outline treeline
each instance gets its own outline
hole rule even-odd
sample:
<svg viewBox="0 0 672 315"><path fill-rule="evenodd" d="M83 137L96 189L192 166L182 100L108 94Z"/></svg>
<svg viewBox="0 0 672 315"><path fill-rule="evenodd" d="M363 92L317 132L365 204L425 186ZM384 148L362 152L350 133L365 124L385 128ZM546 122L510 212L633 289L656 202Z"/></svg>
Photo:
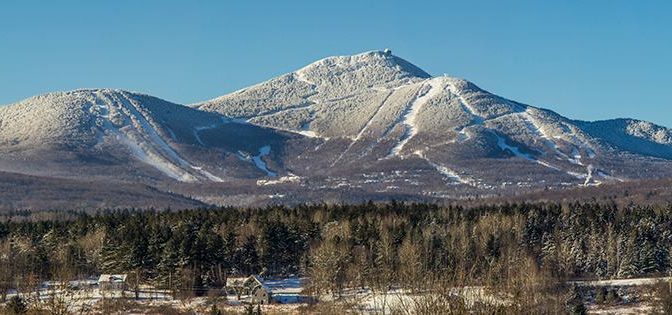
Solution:
<svg viewBox="0 0 672 315"><path fill-rule="evenodd" d="M338 205L316 205L292 207L273 206L257 209L220 208L215 210L161 211L107 211L96 214L68 214L68 220L9 221L0 223L0 293L4 296L10 288L29 292L43 280L69 280L105 273L129 273L135 281L173 290L222 287L227 276L264 272L271 275L304 275L310 277L312 289L318 292L338 294L347 288L360 287L379 288L396 286L421 290L430 277L447 285L478 285L520 287L525 275L536 275L540 279L601 278L624 278L669 272L672 243L672 206L620 207L613 204L584 203L564 204L511 204L471 208L390 202L386 204Z"/></svg>

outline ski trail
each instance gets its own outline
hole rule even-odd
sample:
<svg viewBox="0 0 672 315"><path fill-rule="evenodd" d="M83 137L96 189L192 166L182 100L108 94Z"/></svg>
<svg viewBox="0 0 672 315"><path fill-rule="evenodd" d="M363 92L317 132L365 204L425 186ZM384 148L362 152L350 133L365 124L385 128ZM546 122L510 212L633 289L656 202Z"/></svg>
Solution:
<svg viewBox="0 0 672 315"><path fill-rule="evenodd" d="M404 114L406 111L405 109L404 111L400 116L396 118L396 120L387 127L379 138L377 142L378 143L380 143L380 140L385 138L389 136L390 133L394 130L397 125L403 122ZM405 108L409 107L412 102L416 99L418 94L421 93L423 86L424 88L424 83L426 80L414 84L420 85L416 92L415 91L415 95L413 99L408 101L404 106L404 108Z"/></svg>
<svg viewBox="0 0 672 315"><path fill-rule="evenodd" d="M433 78L425 81L420 91L417 95L415 99L411 102L402 115L402 124L406 126L406 131L396 146L392 148L388 157L399 156L405 145L417 134L418 130L416 123L417 115L425 104L430 100L438 95L443 91L444 87L442 83L442 78Z"/></svg>
<svg viewBox="0 0 672 315"><path fill-rule="evenodd" d="M423 152L417 151L413 154L424 160L429 164L442 175L447 179L455 182L474 187L477 187L477 183L472 179L461 176L454 171L443 165L433 162L424 156Z"/></svg>
<svg viewBox="0 0 672 315"><path fill-rule="evenodd" d="M486 119L480 114L479 114L477 109L468 101L465 98L454 83L447 85L450 93L457 96L464 109L471 115L473 120L471 124L482 124Z"/></svg>
<svg viewBox="0 0 672 315"><path fill-rule="evenodd" d="M195 139L200 145L205 147L207 146L202 140L199 133L204 130L213 129L220 127L229 123L230 123L230 121L223 117L221 117L221 122L219 123L206 126L195 127L193 133L193 135Z"/></svg>
<svg viewBox="0 0 672 315"><path fill-rule="evenodd" d="M528 126L536 135L545 140L546 144L553 149L555 153L572 164L580 166L584 166L582 161L583 157L577 148L572 149L572 156L569 156L560 150L557 144L541 125L537 119L532 115L528 108L525 112L521 113L522 118L528 125ZM594 179L594 173L595 169L591 163L590 165L586 166L586 174L584 175L567 171L568 174L580 179L586 178L585 179L583 186L588 186L594 180L597 184L602 183Z"/></svg>
<svg viewBox="0 0 672 315"><path fill-rule="evenodd" d="M253 119L258 118L268 117L280 114L287 112L296 111L307 109L311 109L314 105L312 102L308 104L305 104L289 107L263 112L250 117L244 119L248 122Z"/></svg>
<svg viewBox="0 0 672 315"><path fill-rule="evenodd" d="M359 141L365 132L370 126L373 122L376 116L378 115L382 108L384 108L388 100L394 92L390 91L382 101L379 107L375 111L369 118L367 122L360 130L356 136L347 147L329 167L334 167L334 165L340 161L345 155L354 145L358 141Z"/></svg>
<svg viewBox="0 0 672 315"><path fill-rule="evenodd" d="M153 152L147 148L143 141L138 139L127 131L121 130L114 125L110 119L110 109L114 107L116 113L125 122L134 123L127 110L115 107L115 100L118 105L121 101L115 96L113 96L114 100L110 98L102 92L96 92L96 99L102 101L104 105L96 103L101 113L103 133L108 133L114 136L117 141L126 147L133 156L144 163L153 167L165 175L176 180L184 182L196 182L198 179L162 156Z"/></svg>
<svg viewBox="0 0 672 315"><path fill-rule="evenodd" d="M393 91L390 91L385 97L382 101L380 105L367 121L367 122L361 129L356 136L354 140L355 142L359 140L363 136L364 132L368 129L373 122L375 118L379 113L385 106L387 102L387 101L391 96L393 93Z"/></svg>
<svg viewBox="0 0 672 315"><path fill-rule="evenodd" d="M484 123L486 119L478 113L477 109L468 101L466 99L455 85L454 83L449 83L448 88L451 94L457 97L463 109L472 117L472 121L468 125L463 127L458 130L457 127L455 130L458 134L456 141L458 142L463 142L469 140L471 136L466 129L471 126L476 125L480 125Z"/></svg>
<svg viewBox="0 0 672 315"><path fill-rule="evenodd" d="M502 137L498 134L494 132L493 133L497 139L497 145L503 150L507 150L513 153L517 157L533 162L550 169L557 171L562 172L579 179L584 179L586 175L574 173L570 171L566 171L556 166L544 161L539 160L528 154L521 152L518 147L512 146L506 143L506 139Z"/></svg>
<svg viewBox="0 0 672 315"><path fill-rule="evenodd" d="M252 157L252 159L256 167L263 171L270 177L276 177L277 175L276 173L269 170L265 162L262 158L265 156L269 155L271 151L271 147L268 145L265 146L260 148L259 151L258 155Z"/></svg>
<svg viewBox="0 0 672 315"><path fill-rule="evenodd" d="M238 151L238 158L243 161L250 162L256 166L260 170L266 173L267 176L272 177L276 177L278 174L269 170L266 164L262 157L269 155L271 151L271 145L267 145L259 148L259 154L252 156L248 153L242 151Z"/></svg>
<svg viewBox="0 0 672 315"><path fill-rule="evenodd" d="M538 137L544 140L545 144L552 149L558 155L564 159L568 160L571 164L582 165L581 160L581 155L579 154L573 158L569 156L560 150L558 145L554 140L555 138L551 137L547 132L542 126L538 119L532 116L529 109L519 114L520 118L524 121L528 129Z"/></svg>
<svg viewBox="0 0 672 315"><path fill-rule="evenodd" d="M587 166L587 174L586 179L583 185L586 186L588 186L592 180L593 178L593 169L594 171L592 164Z"/></svg>
<svg viewBox="0 0 672 315"><path fill-rule="evenodd" d="M119 99L120 103L125 109L131 113L131 121L136 129L138 131L143 130L145 135L148 137L151 145L160 152L167 156L167 161L175 166L175 168L181 169L188 174L188 172L184 168L196 170L208 179L219 182L223 182L224 181L220 178L199 167L194 166L184 159L161 137L156 129L136 107L133 101L126 94L122 92L123 97Z"/></svg>

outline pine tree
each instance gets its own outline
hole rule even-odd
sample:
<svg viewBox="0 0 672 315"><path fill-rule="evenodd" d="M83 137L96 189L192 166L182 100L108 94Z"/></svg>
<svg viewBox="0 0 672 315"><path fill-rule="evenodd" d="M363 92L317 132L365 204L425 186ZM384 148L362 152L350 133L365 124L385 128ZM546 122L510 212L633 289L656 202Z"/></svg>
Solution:
<svg viewBox="0 0 672 315"><path fill-rule="evenodd" d="M637 265L636 267L637 262L636 237L634 234L629 237L622 236L619 240L618 249L618 256L620 260L617 273L617 278L628 278L634 276L638 274Z"/></svg>
<svg viewBox="0 0 672 315"><path fill-rule="evenodd" d="M158 264L157 265L157 276L155 279L156 283L162 288L167 288L171 290L181 286L180 279L177 275L180 267L179 263L181 260L179 256L179 247L177 243L174 239L170 239L165 245Z"/></svg>
<svg viewBox="0 0 672 315"><path fill-rule="evenodd" d="M247 274L259 273L260 269L259 262L259 257L257 251L257 242L255 236L249 235L245 240L241 247L238 248L234 254L234 265L238 271Z"/></svg>
<svg viewBox="0 0 672 315"><path fill-rule="evenodd" d="M550 270L556 270L558 262L557 257L557 247L552 235L548 233L544 233L542 237L542 246L540 254L541 258L541 265Z"/></svg>
<svg viewBox="0 0 672 315"><path fill-rule="evenodd" d="M127 268L127 260L123 251L123 249L112 240L106 237L101 250L101 270L105 273L109 273L111 274L124 272L129 269Z"/></svg>

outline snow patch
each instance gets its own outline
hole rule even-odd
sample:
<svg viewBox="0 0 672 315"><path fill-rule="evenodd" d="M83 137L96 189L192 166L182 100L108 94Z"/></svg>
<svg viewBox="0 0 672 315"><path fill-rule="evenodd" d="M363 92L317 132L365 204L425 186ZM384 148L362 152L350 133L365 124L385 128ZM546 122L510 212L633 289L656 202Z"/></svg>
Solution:
<svg viewBox="0 0 672 315"><path fill-rule="evenodd" d="M253 157L253 160L256 166L260 169L266 172L268 176L274 177L278 175L277 174L268 170L268 169L265 162L261 159L265 156L269 155L271 151L271 147L268 145L263 147L259 149L259 154Z"/></svg>
<svg viewBox="0 0 672 315"><path fill-rule="evenodd" d="M199 181L194 176L186 172L172 163L142 147L142 145L130 139L124 134L117 132L113 132L117 141L126 146L130 153L139 160L155 168L169 177L182 182L194 182Z"/></svg>
<svg viewBox="0 0 672 315"><path fill-rule="evenodd" d="M497 140L497 144L499 148L505 151L510 151L514 156L525 159L531 161L536 162L539 160L537 160L528 154L526 153L521 152L519 148L514 146L509 145L506 141L506 139L495 133L492 133L496 136Z"/></svg>
<svg viewBox="0 0 672 315"><path fill-rule="evenodd" d="M523 152L517 147L507 144L506 139L497 134L497 133L492 132L497 138L497 145L503 150L507 150L511 152L515 156L538 164L551 169L558 171L563 172L569 175L582 179L585 178L582 176L577 176L576 173L565 171L562 169L547 162L539 160L528 154Z"/></svg>
<svg viewBox="0 0 672 315"><path fill-rule="evenodd" d="M260 180L257 180L257 186L264 186L282 184L291 183L293 184L300 183L301 179L301 177L291 173L286 176L279 177L278 179L268 180L264 179Z"/></svg>
<svg viewBox="0 0 672 315"><path fill-rule="evenodd" d="M544 141L546 146L552 149L558 155L570 161L570 157L564 153L560 151L559 147L555 141L553 137L550 136L542 123L530 113L529 107L526 111L520 113L521 117L525 122L529 130L536 136L540 137Z"/></svg>

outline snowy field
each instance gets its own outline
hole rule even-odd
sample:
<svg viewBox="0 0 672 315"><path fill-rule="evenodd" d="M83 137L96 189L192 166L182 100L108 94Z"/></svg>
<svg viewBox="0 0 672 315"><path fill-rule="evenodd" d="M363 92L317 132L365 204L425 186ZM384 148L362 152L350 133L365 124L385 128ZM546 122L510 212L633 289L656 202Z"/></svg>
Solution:
<svg viewBox="0 0 672 315"><path fill-rule="evenodd" d="M251 297L246 295L238 297L234 295L222 296L182 297L173 296L169 291L155 289L149 286L141 286L137 299L134 290L102 290L89 281L78 281L78 289L73 289L72 281L68 289L55 289L62 286L55 282L44 282L39 292L20 294L32 305L39 305L47 309L57 306L76 314L103 313L111 307L123 313L152 313L165 308L186 312L207 313L214 303L224 312L243 313L251 302ZM401 289L392 289L386 292L374 291L368 288L347 289L339 296L327 294L319 297L319 303L332 303L356 313L367 314L384 314L395 313L414 314L416 309L428 301L445 298L428 292L413 292ZM617 280L573 281L568 283L585 288L617 288L627 293L622 296L623 301L613 305L601 305L588 301L586 304L589 314L635 314L650 313L654 307L646 300L651 297L645 293L637 292L637 288L654 285L658 283L672 281L672 277L621 279ZM278 313L299 313L316 300L305 294L306 278L289 278L268 280L264 281L265 286L273 292L273 304L260 306L263 312ZM488 305L510 305L511 301L506 296L493 293L483 287L471 286L451 289L449 296L462 299L468 308L477 303ZM7 298L17 295L17 291L11 291ZM635 291L634 296L627 296Z"/></svg>

